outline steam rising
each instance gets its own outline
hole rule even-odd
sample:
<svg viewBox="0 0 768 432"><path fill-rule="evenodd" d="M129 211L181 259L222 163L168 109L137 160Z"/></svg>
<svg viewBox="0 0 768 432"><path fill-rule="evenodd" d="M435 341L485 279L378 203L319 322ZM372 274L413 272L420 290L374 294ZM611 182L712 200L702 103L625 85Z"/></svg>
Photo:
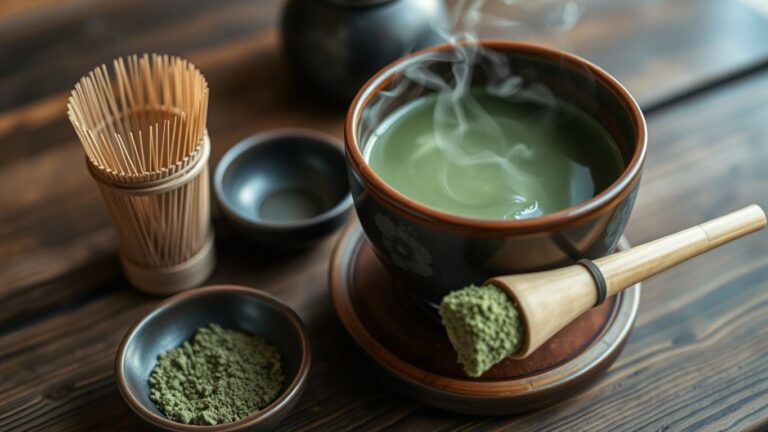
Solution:
<svg viewBox="0 0 768 432"><path fill-rule="evenodd" d="M522 25L520 21L494 16L484 12L485 0L459 0L449 18L448 28L433 27L454 50L432 53L430 59L406 70L403 78L396 81L388 90L380 92L377 98L364 113L364 121L380 119L382 110L386 110L408 93L425 89L427 93L436 93L436 102L433 114L434 127L433 142L419 143L422 150L414 157L429 157L427 150L437 148L448 161L457 167L480 165L482 169L498 175L498 182L508 187L503 204L510 209L504 219L518 219L537 216L543 213L534 197L542 195L538 183L524 168L527 163L538 156L537 152L547 151L524 142L512 142L503 132L505 122L513 123L520 120L495 117L489 114L472 94L474 74L480 72L484 78L484 90L491 95L515 102L530 101L547 108L555 108L556 100L549 89L538 83L524 83L518 73L512 69L503 55L483 48L478 43L478 30L497 34L509 34ZM534 12L544 17L545 27L555 31L566 31L575 24L582 12L575 2L556 0L495 0L496 2ZM443 191L459 202L479 206L500 204L498 195L490 197L461 191L463 181L460 170L450 168L449 164L441 176ZM536 128L551 128L554 109L545 109L537 121ZM443 63L451 74L439 74L434 71L434 63ZM484 144L470 149L461 144L470 140Z"/></svg>

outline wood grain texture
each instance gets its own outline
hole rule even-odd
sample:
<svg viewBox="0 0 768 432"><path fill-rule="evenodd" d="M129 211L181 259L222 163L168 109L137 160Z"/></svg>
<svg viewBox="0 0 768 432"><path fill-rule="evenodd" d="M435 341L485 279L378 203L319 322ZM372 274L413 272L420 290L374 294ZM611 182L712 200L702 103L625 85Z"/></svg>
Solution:
<svg viewBox="0 0 768 432"><path fill-rule="evenodd" d="M767 65L768 47L768 18L747 7L744 1L732 0L686 0L664 1L632 0L615 1L588 0L576 2L581 5L582 15L578 25L568 33L550 32L543 34L530 32L545 26L546 20L533 28L525 22L519 27L520 39L529 39L576 53L594 62L615 76L632 92L643 107L655 106L666 100L700 87L709 86L726 76L756 65ZM487 2L505 16L515 16L503 2ZM519 16L524 20L527 16L522 12ZM544 18L550 15L539 12Z"/></svg>
<svg viewBox="0 0 768 432"><path fill-rule="evenodd" d="M36 0L0 2L0 430L137 430L139 425L122 402L113 383L112 364L116 346L124 331L158 300L133 292L121 274L115 251L115 238L96 186L88 176L77 140L64 115L67 92L80 75L99 63L133 52L154 51L183 55L200 67L212 88L209 122L213 164L237 139L274 126L304 126L340 136L344 107L334 108L301 94L282 61L274 28L279 11L277 0L179 1ZM299 406L282 426L283 430L651 430L736 430L768 428L768 235L758 234L723 247L645 283L637 325L623 354L596 386L564 404L524 416L491 418L452 415L418 405L384 387L337 322L327 295L326 274L333 237L304 254L278 255L241 241L218 220L215 225L220 263L210 282L248 285L271 291L296 309L308 325L315 358L306 390ZM768 206L768 136L764 133L768 112L768 76L764 73L655 112L649 118L650 147L645 175L627 234L632 243L641 243L751 203ZM765 20L731 0L683 0L667 2L592 0L582 23L568 39L556 35L538 40L582 53L618 76L643 103L649 103L765 59Z"/></svg>

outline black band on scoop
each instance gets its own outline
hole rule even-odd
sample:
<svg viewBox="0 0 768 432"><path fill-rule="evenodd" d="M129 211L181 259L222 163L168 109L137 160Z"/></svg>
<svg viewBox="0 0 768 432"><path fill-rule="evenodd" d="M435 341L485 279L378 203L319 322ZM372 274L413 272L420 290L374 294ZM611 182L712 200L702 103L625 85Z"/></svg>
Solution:
<svg viewBox="0 0 768 432"><path fill-rule="evenodd" d="M588 259L580 259L575 263L582 266L588 270L595 282L597 291L597 300L595 306L601 305L605 300L607 296L607 284L604 276L598 266Z"/></svg>

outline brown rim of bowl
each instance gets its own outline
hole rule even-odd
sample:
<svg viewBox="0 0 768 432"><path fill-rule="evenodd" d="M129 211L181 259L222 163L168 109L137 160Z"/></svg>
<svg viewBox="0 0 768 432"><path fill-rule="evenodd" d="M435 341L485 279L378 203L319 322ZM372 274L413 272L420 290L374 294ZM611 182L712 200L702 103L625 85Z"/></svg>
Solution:
<svg viewBox="0 0 768 432"><path fill-rule="evenodd" d="M609 186L592 198L577 205L542 216L519 220L496 220L472 218L450 214L422 204L405 196L387 184L369 167L358 146L356 129L363 110L373 96L390 83L397 72L431 53L452 49L450 45L445 44L415 52L399 59L380 70L363 85L354 98L347 113L345 125L345 148L352 162L352 166L366 185L367 190L395 206L406 214L430 220L448 228L462 228L473 230L512 232L542 232L555 226L569 224L601 210L610 202L626 194L640 175L647 148L647 134L645 121L640 108L629 92L612 76L591 62L563 51L532 44L500 40L480 40L479 45L500 52L514 52L557 61L581 68L586 67L600 84L610 91L626 110L634 127L636 143L632 157L622 174Z"/></svg>
<svg viewBox="0 0 768 432"><path fill-rule="evenodd" d="M154 426L167 429L195 432L232 431L243 430L256 425L272 417L287 406L300 390L308 375L311 358L311 350L303 323L295 311L271 294L252 288L235 285L214 285L195 289L177 294L163 301L134 323L120 342L115 360L115 372L117 387L123 398L133 411L143 419ZM123 372L125 350L130 340L134 337L134 333L141 324L150 319L171 304L186 300L195 297L218 292L238 293L255 296L274 306L290 320L300 337L301 343L302 358L297 372L293 379L279 397L262 410L234 422L211 425L193 425L176 422L154 413L141 404L128 389Z"/></svg>

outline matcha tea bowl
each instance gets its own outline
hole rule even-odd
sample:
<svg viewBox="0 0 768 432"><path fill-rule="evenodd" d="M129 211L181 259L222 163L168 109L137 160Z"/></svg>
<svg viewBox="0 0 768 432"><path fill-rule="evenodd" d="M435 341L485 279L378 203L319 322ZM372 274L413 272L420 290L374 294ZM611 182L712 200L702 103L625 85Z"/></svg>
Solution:
<svg viewBox="0 0 768 432"><path fill-rule="evenodd" d="M484 41L441 46L414 53L386 67L366 83L353 101L346 119L345 144L350 187L360 222L378 257L415 297L435 306L451 291L498 275L531 272L567 266L582 258L600 258L615 249L629 218L638 190L646 149L646 127L642 112L628 91L605 71L583 59L567 53L538 46L507 41Z"/></svg>
<svg viewBox="0 0 768 432"><path fill-rule="evenodd" d="M264 292L242 286L220 285L192 290L172 297L162 302L132 327L119 345L115 363L115 375L118 389L128 406L145 424L156 429L172 431L269 431L289 414L300 398L309 371L311 355L305 328L297 314L278 299Z"/></svg>

